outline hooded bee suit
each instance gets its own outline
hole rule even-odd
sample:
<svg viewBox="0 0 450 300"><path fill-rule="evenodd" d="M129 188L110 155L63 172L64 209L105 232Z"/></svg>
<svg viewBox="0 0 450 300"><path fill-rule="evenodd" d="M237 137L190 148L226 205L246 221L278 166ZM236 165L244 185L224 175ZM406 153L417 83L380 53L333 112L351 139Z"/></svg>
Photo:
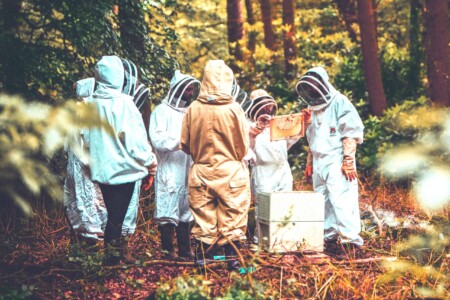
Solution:
<svg viewBox="0 0 450 300"><path fill-rule="evenodd" d="M205 67L199 98L190 105L184 117L181 136L180 147L184 152L191 155L194 161L189 174L189 204L195 219L196 224L193 230L196 239L206 244L226 245L229 240L244 240L247 226L247 218L250 201L250 193L249 174L247 166L243 159L249 149L249 135L244 111L231 95L234 75L230 68L221 60L210 60Z"/></svg>
<svg viewBox="0 0 450 300"><path fill-rule="evenodd" d="M108 219L105 231L105 245L117 246L117 241L120 241L122 226L136 183L148 174L147 167L156 167L156 159L147 140L145 128L141 115L133 101L132 97L121 93L124 80L124 68L120 59L116 56L104 56L97 64L95 70L96 74L97 88L89 102L95 105L100 116L104 120L110 125L113 131L112 133L102 128L87 128L84 137L89 149L91 178L95 182L99 182L108 212ZM110 256L109 263L117 263L117 257L109 251ZM127 246L121 243L121 247Z"/></svg>
<svg viewBox="0 0 450 300"><path fill-rule="evenodd" d="M87 161L83 162L78 156L85 157L84 153L75 154L71 147L67 147L68 161L64 190L64 201L69 221L75 233L87 238L98 239L99 235L103 237L107 219L107 212L100 189L97 184L92 182L87 173ZM122 235L127 235L135 233L137 214L140 186L140 181L136 183L132 198L123 224ZM87 78L77 81L76 86L76 96L86 101L92 96L95 85L95 78ZM74 132L71 137L73 146L79 151L83 152L84 146L81 136L83 131L79 132Z"/></svg>
<svg viewBox="0 0 450 300"><path fill-rule="evenodd" d="M262 114L261 110L265 107L273 107L273 117L276 113L277 105L275 100L265 91L261 89L253 91L250 95L250 101L253 103L247 113L249 118L252 122L250 130L250 145L256 157L252 166L252 190L255 196L255 216L257 219L258 211L258 199L257 194L263 192L268 193L282 191L292 191L293 187L293 178L288 159L288 151L299 139L299 137L276 141L270 141L270 128L257 129L256 125L257 119ZM257 226L253 242L258 243L258 224Z"/></svg>
<svg viewBox="0 0 450 300"><path fill-rule="evenodd" d="M178 69L171 80L168 96L152 111L150 118L149 135L157 157L159 164L155 179L155 197L156 207L154 217L160 225L162 244L163 249L173 255L173 234L176 226L179 254L184 257L189 256L190 252L186 247L189 246L190 222L194 220L189 208L188 199L187 183L189 170L192 163L191 157L179 149L181 131L184 114L190 103L197 98L200 87L200 82L191 76L182 74Z"/></svg>
<svg viewBox="0 0 450 300"><path fill-rule="evenodd" d="M352 141L356 147L356 143L361 144L363 140L363 134L364 126L355 108L347 98L341 94L330 84L328 75L322 67L317 67L309 70L300 80L296 88L301 98L308 99L307 91L312 85L304 81L313 80L322 84L321 96L314 99L308 98L309 107L312 111L312 122L306 132L313 161L313 171L312 175L314 190L321 193L325 196L325 219L324 228L326 241L331 241L340 238L342 243L351 243L359 246L363 245L363 241L359 234L361 230L358 196L358 180L348 181L341 169L344 159L346 141ZM353 151L352 167L356 168Z"/></svg>

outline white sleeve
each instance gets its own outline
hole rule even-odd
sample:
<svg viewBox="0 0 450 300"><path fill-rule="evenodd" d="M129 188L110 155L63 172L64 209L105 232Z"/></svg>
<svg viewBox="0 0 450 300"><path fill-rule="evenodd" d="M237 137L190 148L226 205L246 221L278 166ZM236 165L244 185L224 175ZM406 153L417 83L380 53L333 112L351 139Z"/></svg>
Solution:
<svg viewBox="0 0 450 300"><path fill-rule="evenodd" d="M152 144L158 151L167 152L173 152L179 150L181 131L175 136L169 133L167 128L168 126L168 116L162 113L159 113L158 109L154 110L150 117L149 134L150 140Z"/></svg>
<svg viewBox="0 0 450 300"><path fill-rule="evenodd" d="M354 138L359 145L363 142L363 136L364 126L358 113L355 108L349 100L343 95L342 98L337 108L338 120L338 126L342 138Z"/></svg>
<svg viewBox="0 0 450 300"><path fill-rule="evenodd" d="M123 124L124 142L127 152L139 163L145 166L150 166L154 161L154 156L152 152L152 149L146 138L146 132L141 115L131 99L129 104L125 106L128 111L129 116Z"/></svg>

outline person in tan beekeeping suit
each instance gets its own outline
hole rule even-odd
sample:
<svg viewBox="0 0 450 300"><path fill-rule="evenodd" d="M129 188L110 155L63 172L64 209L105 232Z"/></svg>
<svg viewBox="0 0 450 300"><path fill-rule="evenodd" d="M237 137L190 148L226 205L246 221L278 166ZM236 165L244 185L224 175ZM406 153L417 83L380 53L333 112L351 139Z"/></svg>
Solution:
<svg viewBox="0 0 450 300"><path fill-rule="evenodd" d="M180 147L183 151L192 156L194 162L191 168L188 180L189 188L189 204L195 219L196 224L192 231L197 241L197 262L201 264L214 256L215 250L206 251L211 245L222 246L226 257L234 257L236 253L228 241L233 241L235 245L239 246L239 242L246 239L247 220L250 201L250 192L249 173L247 165L243 160L249 149L249 134L245 114L238 102L233 99L232 93L234 76L232 70L221 60L209 60L205 67L202 85L198 99L191 104L187 110L184 117L181 136Z"/></svg>

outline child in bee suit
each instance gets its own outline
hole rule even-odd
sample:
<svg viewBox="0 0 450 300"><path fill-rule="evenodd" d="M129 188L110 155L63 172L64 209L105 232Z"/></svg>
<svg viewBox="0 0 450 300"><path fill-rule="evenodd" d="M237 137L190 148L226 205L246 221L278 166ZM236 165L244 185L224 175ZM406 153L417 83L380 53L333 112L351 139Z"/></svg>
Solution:
<svg viewBox="0 0 450 300"><path fill-rule="evenodd" d="M189 106L184 117L181 136L180 147L184 152L191 155L193 162L189 175L189 204L196 223L193 229L193 233L199 246L207 252L211 245L220 246L224 251L226 256L235 256L236 252L230 241L239 246L240 242L246 239L247 220L250 201L250 184L247 163L243 160L248 151L249 143L248 129L244 112L232 95L234 74L231 69L221 60L211 60L206 64L199 97ZM214 253L205 253L210 259ZM197 251L197 256L201 257L201 252ZM230 262L229 266L234 268Z"/></svg>
<svg viewBox="0 0 450 300"><path fill-rule="evenodd" d="M200 90L200 82L191 76L183 74L177 69L171 81L168 94L161 104L156 107L150 116L149 136L157 157L159 164L155 180L155 197L156 207L154 216L159 224L158 228L160 232L162 249L166 254L166 258L171 259L183 258L188 259L193 259L190 244L190 233L193 217L189 208L188 199L187 183L189 170L192 163L191 157L179 149L183 118L186 110L197 97ZM176 233L178 248L178 256L174 250L174 231Z"/></svg>
<svg viewBox="0 0 450 300"><path fill-rule="evenodd" d="M312 113L312 121L306 132L310 150L309 157L305 172L306 178L311 177L315 191L323 194L325 198L325 216L324 229L325 249L338 241L343 244L354 248L358 248L363 245L363 240L359 234L361 230L358 197L358 184L355 159L356 145L362 143L364 126L356 110L349 100L335 89L329 81L328 73L322 67L316 67L307 71L300 79L296 86L296 90L302 100L307 103Z"/></svg>
<svg viewBox="0 0 450 300"><path fill-rule="evenodd" d="M277 112L277 104L274 98L262 89L254 90L250 95L250 105L247 111L247 115L251 122L249 135L250 137L250 146L255 154L256 158L252 164L252 189L255 201L255 208L256 226L253 241L256 245L258 241L259 226L257 218L258 214L258 193L264 192L268 193L282 191L292 191L293 187L293 178L288 160L288 151L299 139L299 137L295 137L284 140L271 141L270 136L270 121Z"/></svg>

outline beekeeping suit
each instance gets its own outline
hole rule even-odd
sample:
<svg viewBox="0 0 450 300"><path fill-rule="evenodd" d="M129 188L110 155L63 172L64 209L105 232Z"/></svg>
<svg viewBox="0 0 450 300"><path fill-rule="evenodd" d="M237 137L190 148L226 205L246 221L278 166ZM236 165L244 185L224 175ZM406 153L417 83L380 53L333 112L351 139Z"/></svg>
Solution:
<svg viewBox="0 0 450 300"><path fill-rule="evenodd" d="M180 147L185 153L192 155L193 163L189 175L189 204L197 225L192 229L196 239L208 245L215 243L221 246L227 244L229 240L244 240L247 226L247 217L250 201L250 192L249 175L247 165L243 160L248 151L249 145L248 129L244 112L232 96L233 81L234 77L230 68L221 60L209 60L205 67L200 94L197 100L193 102L187 110L183 122Z"/></svg>
<svg viewBox="0 0 450 300"><path fill-rule="evenodd" d="M288 149L298 141L299 137L276 141L271 141L269 124L265 125L258 121L263 114L273 117L277 111L277 102L265 90L260 89L253 91L250 95L251 106L248 110L247 115L251 121L250 130L250 145L256 157L252 166L252 189L255 201L255 214L256 220L258 213L258 193L264 192L268 193L282 191L292 191L293 183L293 178L288 159ZM254 243L258 243L258 222L257 224L254 237Z"/></svg>
<svg viewBox="0 0 450 300"><path fill-rule="evenodd" d="M355 160L356 144L363 143L363 124L355 108L347 98L341 94L330 84L328 75L324 69L320 67L309 69L297 84L296 89L301 99L307 103L312 112L312 122L306 132L312 157L312 176L314 191L322 193L325 197L325 241L340 239L342 243L349 243L359 246L363 245L363 241L359 234L361 230L358 200L358 182L356 176L356 165Z"/></svg>
<svg viewBox="0 0 450 300"><path fill-rule="evenodd" d="M158 223L161 234L163 250L169 252L169 258L174 258L173 247L173 240L174 228L177 233L179 256L185 257L190 255L190 251L182 247L189 246L190 222L194 220L188 204L187 178L192 161L191 157L179 149L183 118L188 105L197 98L200 88L200 82L191 76L183 74L177 69L171 81L168 94L161 104L154 109L150 116L149 135L160 166L155 178L155 199L156 205L154 217Z"/></svg>
<svg viewBox="0 0 450 300"><path fill-rule="evenodd" d="M64 191L64 201L68 219L75 233L87 238L97 239L104 234L104 229L106 225L107 213L101 192L97 184L93 183L89 177L86 165L87 161L81 161L87 157L84 151L84 143L78 130L70 136L72 147L66 146L68 157L67 171L65 180ZM140 188L140 181L136 185L130 205L125 218L122 231L122 235L133 234L136 227L137 212ZM77 97L85 101L92 96L95 85L95 78L87 78L78 81L74 85Z"/></svg>

